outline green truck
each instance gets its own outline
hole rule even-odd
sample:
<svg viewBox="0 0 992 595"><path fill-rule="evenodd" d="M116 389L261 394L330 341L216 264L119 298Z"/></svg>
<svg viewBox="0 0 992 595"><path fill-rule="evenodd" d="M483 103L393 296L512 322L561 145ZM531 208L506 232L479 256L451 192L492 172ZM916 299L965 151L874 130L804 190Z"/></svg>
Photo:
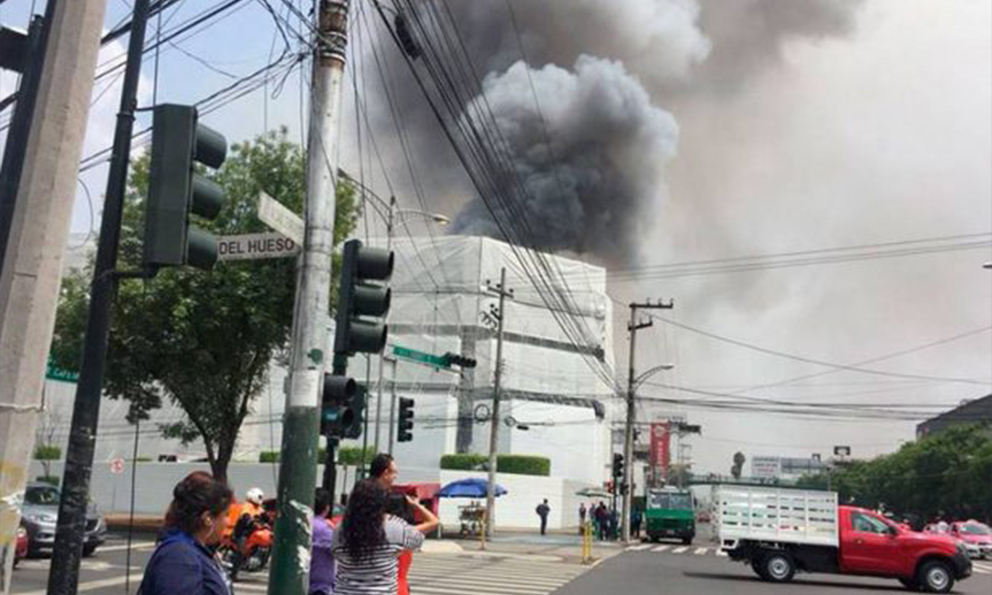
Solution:
<svg viewBox="0 0 992 595"><path fill-rule="evenodd" d="M673 488L653 488L648 490L645 500L645 510L644 514L647 538L655 542L663 538L674 538L681 539L684 544L690 544L695 536L695 515L692 495L690 491Z"/></svg>

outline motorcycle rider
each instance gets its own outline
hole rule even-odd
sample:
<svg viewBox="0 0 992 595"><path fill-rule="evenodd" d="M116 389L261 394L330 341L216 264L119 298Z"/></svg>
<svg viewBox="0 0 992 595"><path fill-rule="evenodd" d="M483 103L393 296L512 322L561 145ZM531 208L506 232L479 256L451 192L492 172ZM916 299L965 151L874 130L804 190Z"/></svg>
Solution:
<svg viewBox="0 0 992 595"><path fill-rule="evenodd" d="M232 557L231 580L236 580L239 570L244 562L247 552L243 551L248 538L255 529L263 513L264 492L259 487L253 487L246 492L245 501L241 507L233 533L233 539L235 546Z"/></svg>

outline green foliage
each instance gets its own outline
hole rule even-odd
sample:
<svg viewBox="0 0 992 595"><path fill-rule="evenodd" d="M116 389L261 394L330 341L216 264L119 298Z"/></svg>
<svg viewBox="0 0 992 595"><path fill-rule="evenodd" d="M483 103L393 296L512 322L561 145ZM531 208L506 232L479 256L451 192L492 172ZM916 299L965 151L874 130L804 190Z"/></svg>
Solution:
<svg viewBox="0 0 992 595"><path fill-rule="evenodd" d="M982 518L992 522L992 429L987 425L959 425L921 440L903 445L898 452L868 461L857 461L833 470L829 477L831 490L838 491L842 502L891 512L897 516L915 517L925 520L940 516L955 518ZM802 477L797 484L801 487L826 490L828 479L826 474Z"/></svg>
<svg viewBox="0 0 992 595"><path fill-rule="evenodd" d="M521 455L497 455L497 472L502 473L517 474L539 476L549 476L551 468L550 459L541 456ZM477 454L448 454L441 457L440 465L441 469L453 470L476 471L488 469L488 456Z"/></svg>
<svg viewBox="0 0 992 595"><path fill-rule="evenodd" d="M344 446L339 449L338 454L338 462L340 465L359 466L363 461L363 457L366 465L370 464L376 453L374 447L366 447L363 454L363 449L359 447Z"/></svg>
<svg viewBox="0 0 992 595"><path fill-rule="evenodd" d="M44 461L56 461L61 459L62 449L57 446L40 444L35 447L34 458L35 460Z"/></svg>
<svg viewBox="0 0 992 595"><path fill-rule="evenodd" d="M280 451L261 451L259 454L259 463L278 463L280 460Z"/></svg>
<svg viewBox="0 0 992 595"><path fill-rule="evenodd" d="M56 487L60 487L60 476L45 475L36 477L37 482L45 483Z"/></svg>
<svg viewBox="0 0 992 595"><path fill-rule="evenodd" d="M220 262L212 272L176 268L164 269L150 282L125 281L121 284L114 312L105 385L107 396L131 401L130 421L146 417L149 410L159 407L163 395L183 408L185 419L161 427L162 434L187 444L202 439L214 475L225 480L240 428L254 401L268 381L267 372L274 357L282 356L290 336L296 281L295 259L265 260ZM288 141L285 129L257 137L254 141L234 145L225 165L213 177L224 188L226 199L219 218L202 226L220 236L268 231L256 217L258 193L261 189L296 213L302 212L305 188L305 156L300 147ZM65 369L77 369L81 355L91 273L87 272L64 279L52 350L53 363ZM119 269L139 269L149 162L147 155L132 163L119 255ZM335 231L336 242L346 237L354 226L357 210L354 188L341 182L337 191Z"/></svg>
<svg viewBox="0 0 992 595"><path fill-rule="evenodd" d="M540 476L550 476L551 464L550 459L541 456L521 455L497 455L497 472L504 473Z"/></svg>

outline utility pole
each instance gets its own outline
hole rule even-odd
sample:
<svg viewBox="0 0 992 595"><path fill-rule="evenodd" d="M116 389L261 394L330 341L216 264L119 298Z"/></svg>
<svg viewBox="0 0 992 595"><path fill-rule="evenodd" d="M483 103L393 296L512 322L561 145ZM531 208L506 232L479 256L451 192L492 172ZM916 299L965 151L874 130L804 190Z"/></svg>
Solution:
<svg viewBox="0 0 992 595"><path fill-rule="evenodd" d="M502 369L502 357L504 322L505 318L505 297L513 298L513 291L506 288L506 268L502 267L500 275L500 283L494 287L490 286L487 280L487 292L496 293L499 297L498 307L495 311L491 310L489 314L497 320L497 347L495 363L493 397L490 426L489 462L486 507L486 523L485 530L488 536L492 536L494 532L494 509L499 425L500 421L499 413Z"/></svg>
<svg viewBox="0 0 992 595"><path fill-rule="evenodd" d="M633 431L636 415L635 402L635 374L636 334L638 330L652 326L654 322L650 319L638 323L637 314L639 309L670 309L674 307L672 302L665 304L659 301L656 305L649 302L641 303L630 302L630 320L628 324L628 331L630 335L629 354L627 405L624 442L624 462L623 482L621 487L623 498L622 502L621 527L622 540L627 543L630 539L630 515L632 499L632 470L634 466L633 455Z"/></svg>
<svg viewBox="0 0 992 595"><path fill-rule="evenodd" d="M44 58L29 131L25 139L24 158L0 271L0 421L0 451L4 460L0 468L0 549L0 592L7 593L19 514L14 496L24 489L34 443L37 416L40 410L47 356L52 339L59 292L63 257L70 229L72 208L76 193L78 168L89 109L106 1L87 2L49 2L45 26L51 29L43 48ZM26 94L19 100L30 101Z"/></svg>
<svg viewBox="0 0 992 595"><path fill-rule="evenodd" d="M396 392L397 370L398 361L396 357L385 357L385 361L391 363L392 371L390 386L390 402L388 440L388 454L392 455L395 441L396 425L396 417L397 396Z"/></svg>
<svg viewBox="0 0 992 595"><path fill-rule="evenodd" d="M336 195L335 191L341 95L346 57L348 0L320 0L315 16L318 35L313 60L305 218L306 229L293 317L289 390L286 399L277 499L278 507L271 572L268 585L268 595L307 595L309 584L309 552L311 548L310 515L316 482L319 417L318 412L319 393L328 351L328 327Z"/></svg>
<svg viewBox="0 0 992 595"><path fill-rule="evenodd" d="M89 499L89 492L113 307L120 278L116 270L137 94L150 0L137 0L134 6L127 58L115 131L93 279L91 283L89 312L64 470L56 533L48 584L48 595L73 595L77 592L79 571Z"/></svg>

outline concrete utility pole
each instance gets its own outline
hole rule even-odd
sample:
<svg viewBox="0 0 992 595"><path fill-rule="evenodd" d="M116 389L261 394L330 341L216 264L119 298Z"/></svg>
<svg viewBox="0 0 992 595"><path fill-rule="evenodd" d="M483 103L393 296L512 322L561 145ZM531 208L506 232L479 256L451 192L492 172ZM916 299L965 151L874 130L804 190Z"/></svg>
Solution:
<svg viewBox="0 0 992 595"><path fill-rule="evenodd" d="M0 592L8 593L16 530L20 522L14 496L24 490L33 448L48 353L52 338L57 307L63 259L70 228L72 209L76 194L78 169L89 109L106 1L95 0L87 2L51 2L46 16L51 32L44 47L44 62L25 152L0 279Z"/></svg>
<svg viewBox="0 0 992 595"><path fill-rule="evenodd" d="M495 312L489 313L497 319L497 346L494 377L493 402L490 423L489 463L488 476L488 485L486 503L486 525L485 530L488 536L492 536L494 532L494 504L495 498L498 440L500 421L499 413L502 367L502 358L503 336L505 316L505 297L513 298L513 291L506 288L506 268L502 267L500 275L500 283L494 287L490 286L487 280L487 291L498 294L499 298L498 306Z"/></svg>
<svg viewBox="0 0 992 595"><path fill-rule="evenodd" d="M621 489L623 494L621 520L621 532L623 541L628 542L630 538L630 516L633 487L631 481L633 465L633 430L636 416L635 401L635 365L636 331L653 325L653 321L649 319L642 322L637 322L637 310L642 309L673 309L673 303L664 304L659 301L656 305L649 302L641 303L630 303L630 320L628 324L628 331L630 335L627 402L627 410L625 424L624 449L624 465L622 485Z"/></svg>
<svg viewBox="0 0 992 595"><path fill-rule="evenodd" d="M390 386L390 402L388 440L388 454L392 455L395 441L396 427L396 418L397 396L396 392L397 372L398 361L396 357L387 357L383 360L390 363L392 368L392 372Z"/></svg>
<svg viewBox="0 0 992 595"><path fill-rule="evenodd" d="M379 452L383 393L383 369L386 357L385 348L378 354L376 412L375 419L374 450L375 454ZM392 239L394 231L394 220L396 208L396 197L391 195L388 207L386 250L391 252L392 246ZM390 454L392 453L393 441L393 432L392 425L390 425L388 450ZM392 424L395 407L395 403L391 403L390 420L390 424ZM395 362L394 364L394 385L395 383ZM362 459L364 462L364 450Z"/></svg>
<svg viewBox="0 0 992 595"><path fill-rule="evenodd" d="M71 423L48 586L48 595L73 595L77 592L93 463L113 305L116 299L120 273L116 271L118 250L126 191L134 118L147 20L150 12L150 0L135 0L127 56L117 117L93 276L90 287L90 300L82 354L82 359Z"/></svg>
<svg viewBox="0 0 992 595"><path fill-rule="evenodd" d="M329 364L328 351L328 330L335 207L340 108L346 53L349 0L321 0L315 17L318 34L313 62L305 217L306 228L293 320L289 391L286 400L277 500L278 506L272 565L268 587L269 595L307 595L309 586L309 554L311 547L310 515L316 482L319 417L319 389L325 366Z"/></svg>

